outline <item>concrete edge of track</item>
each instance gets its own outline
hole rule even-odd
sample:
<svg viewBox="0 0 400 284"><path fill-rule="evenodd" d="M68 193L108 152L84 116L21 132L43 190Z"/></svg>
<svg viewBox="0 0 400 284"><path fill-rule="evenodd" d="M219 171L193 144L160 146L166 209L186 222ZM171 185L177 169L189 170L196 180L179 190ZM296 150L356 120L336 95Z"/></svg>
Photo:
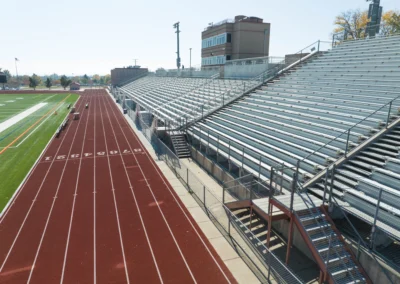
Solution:
<svg viewBox="0 0 400 284"><path fill-rule="evenodd" d="M212 245L222 260L234 277L239 283L260 283L260 282L244 261L241 258L234 250L225 238L210 220L206 214L200 207L197 202L176 177L164 161L157 161L157 156L152 146L143 134L135 126L132 120L127 115L123 115L134 132L138 137L157 165L160 170L171 185L171 186L185 206L208 240ZM115 99L106 88L107 92L114 102L115 104ZM123 112L122 107L118 104L116 104L121 112ZM237 257L232 257L234 255Z"/></svg>

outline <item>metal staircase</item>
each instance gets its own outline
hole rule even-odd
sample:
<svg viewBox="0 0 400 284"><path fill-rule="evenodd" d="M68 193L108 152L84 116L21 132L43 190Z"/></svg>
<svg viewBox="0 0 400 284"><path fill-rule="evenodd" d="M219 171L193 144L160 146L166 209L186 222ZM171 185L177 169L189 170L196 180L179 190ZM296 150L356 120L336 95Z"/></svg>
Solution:
<svg viewBox="0 0 400 284"><path fill-rule="evenodd" d="M179 158L187 158L191 156L190 150L185 138L185 136L182 132L174 131L169 133L170 135L171 140L175 153L178 157Z"/></svg>
<svg viewBox="0 0 400 284"><path fill-rule="evenodd" d="M322 207L312 207L306 210L295 212L296 224L303 238L308 239L308 245L311 241L312 246L310 248L314 256L319 264L323 263L329 275L324 275L330 283L370 283L362 268L345 242Z"/></svg>
<svg viewBox="0 0 400 284"><path fill-rule="evenodd" d="M318 197L307 194L297 180L295 174L293 181L291 194L272 196L269 198L272 212L272 205L278 208L291 219L289 238L289 248L291 245L293 232L292 227L295 224L300 234L308 247L321 270L320 278L320 282L337 283L373 283L360 264L352 251L333 222L325 208L325 204ZM274 173L275 182L279 177L280 171ZM290 255L290 247L287 255ZM273 187L274 182L270 183Z"/></svg>

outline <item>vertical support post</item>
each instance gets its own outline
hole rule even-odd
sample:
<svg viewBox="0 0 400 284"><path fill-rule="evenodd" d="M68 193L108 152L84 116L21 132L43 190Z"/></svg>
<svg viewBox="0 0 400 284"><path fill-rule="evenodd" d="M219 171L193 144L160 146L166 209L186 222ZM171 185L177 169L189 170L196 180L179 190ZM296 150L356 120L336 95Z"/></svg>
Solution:
<svg viewBox="0 0 400 284"><path fill-rule="evenodd" d="M271 202L271 198L269 198L269 206L268 219L268 223L267 240L267 247L269 250L270 246L270 238L272 226L272 218L273 204Z"/></svg>
<svg viewBox="0 0 400 284"><path fill-rule="evenodd" d="M207 213L206 198L206 192L205 185L203 185L203 201L205 208L205 209Z"/></svg>
<svg viewBox="0 0 400 284"><path fill-rule="evenodd" d="M349 141L351 129L348 129L347 136L346 146L345 151L345 156L347 159L347 154L349 146Z"/></svg>
<svg viewBox="0 0 400 284"><path fill-rule="evenodd" d="M229 140L228 145L228 161L230 158L230 152L231 140Z"/></svg>
<svg viewBox="0 0 400 284"><path fill-rule="evenodd" d="M334 183L335 173L336 169L336 165L334 164L332 169L331 172L331 180L330 191L328 204L329 206L329 212L330 210L330 213L333 208L332 199Z"/></svg>
<svg viewBox="0 0 400 284"><path fill-rule="evenodd" d="M253 212L253 208L251 205L250 210L250 232L252 229L252 218Z"/></svg>
<svg viewBox="0 0 400 284"><path fill-rule="evenodd" d="M187 181L186 182L188 186L189 184L189 172L188 167L186 171L187 177ZM190 188L190 187L189 186L189 188Z"/></svg>
<svg viewBox="0 0 400 284"><path fill-rule="evenodd" d="M203 110L203 105L201 105L201 109L202 117L203 120L203 113L204 115Z"/></svg>
<svg viewBox="0 0 400 284"><path fill-rule="evenodd" d="M322 203L324 206L326 197L327 186L327 182L329 173L329 169L328 168L326 169L325 178L324 186L323 201Z"/></svg>
<svg viewBox="0 0 400 284"><path fill-rule="evenodd" d="M318 40L318 48L317 50L319 53L320 49L320 40Z"/></svg>
<svg viewBox="0 0 400 284"><path fill-rule="evenodd" d="M217 137L217 165L219 162L219 134Z"/></svg>
<svg viewBox="0 0 400 284"><path fill-rule="evenodd" d="M388 128L390 117L392 105L392 100L389 105L388 115L387 117L386 126L386 130Z"/></svg>
<svg viewBox="0 0 400 284"><path fill-rule="evenodd" d="M224 106L224 92L222 95L222 106Z"/></svg>
<svg viewBox="0 0 400 284"><path fill-rule="evenodd" d="M241 160L242 163L241 168L243 172L244 160L245 149L243 146L243 149L242 152L243 150L242 155L242 162Z"/></svg>
<svg viewBox="0 0 400 284"><path fill-rule="evenodd" d="M293 212L293 208L294 196L297 180L297 173L295 173L293 174L292 183L291 193L290 206L290 212Z"/></svg>
<svg viewBox="0 0 400 284"><path fill-rule="evenodd" d="M383 189L380 189L379 195L378 197L378 201L376 206L376 210L374 216L374 220L373 225L371 230L370 247L372 249L374 248L374 244L376 233L376 227L377 217L378 219L379 208L381 200Z"/></svg>
<svg viewBox="0 0 400 284"><path fill-rule="evenodd" d="M208 155L209 153L209 143L210 145L209 140L209 129L208 131L207 144L206 154Z"/></svg>
<svg viewBox="0 0 400 284"><path fill-rule="evenodd" d="M271 170L270 179L270 183L269 190L270 190L269 194L269 198L272 198L274 192L273 191L273 187L272 183L273 184L274 168L272 166Z"/></svg>
<svg viewBox="0 0 400 284"><path fill-rule="evenodd" d="M223 189L222 202L224 206L225 203L225 194L226 188L224 185L222 189Z"/></svg>
<svg viewBox="0 0 400 284"><path fill-rule="evenodd" d="M291 214L289 228L289 233L287 246L286 259L286 265L288 265L289 264L290 254L291 249L293 240L293 231L294 215L292 212Z"/></svg>

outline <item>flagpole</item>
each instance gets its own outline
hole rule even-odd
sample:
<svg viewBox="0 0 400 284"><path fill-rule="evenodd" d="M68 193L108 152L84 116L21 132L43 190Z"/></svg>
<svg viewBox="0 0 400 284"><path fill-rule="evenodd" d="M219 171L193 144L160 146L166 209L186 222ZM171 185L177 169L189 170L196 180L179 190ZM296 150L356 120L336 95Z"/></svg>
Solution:
<svg viewBox="0 0 400 284"><path fill-rule="evenodd" d="M19 79L18 74L17 63L18 59L16 57L15 60L15 66L16 70L17 80L18 89L20 89Z"/></svg>

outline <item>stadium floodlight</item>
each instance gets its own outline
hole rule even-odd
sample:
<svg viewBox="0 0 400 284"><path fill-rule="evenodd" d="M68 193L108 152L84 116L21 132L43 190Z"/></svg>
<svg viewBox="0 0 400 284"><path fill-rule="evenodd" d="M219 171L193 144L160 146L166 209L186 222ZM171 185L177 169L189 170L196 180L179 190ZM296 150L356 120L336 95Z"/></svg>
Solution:
<svg viewBox="0 0 400 284"><path fill-rule="evenodd" d="M367 24L367 26L365 34L371 36L369 37L374 37L380 30L381 19L382 15L382 8L380 5L380 0L366 0L366 2L372 2L369 7L368 15L368 19L370 20Z"/></svg>
<svg viewBox="0 0 400 284"><path fill-rule="evenodd" d="M181 61L180 55L179 38L179 34L181 31L179 30L179 26L180 22L178 22L173 25L173 26L176 30L177 36L177 63L176 61L177 65L177 69L179 70L180 69Z"/></svg>

